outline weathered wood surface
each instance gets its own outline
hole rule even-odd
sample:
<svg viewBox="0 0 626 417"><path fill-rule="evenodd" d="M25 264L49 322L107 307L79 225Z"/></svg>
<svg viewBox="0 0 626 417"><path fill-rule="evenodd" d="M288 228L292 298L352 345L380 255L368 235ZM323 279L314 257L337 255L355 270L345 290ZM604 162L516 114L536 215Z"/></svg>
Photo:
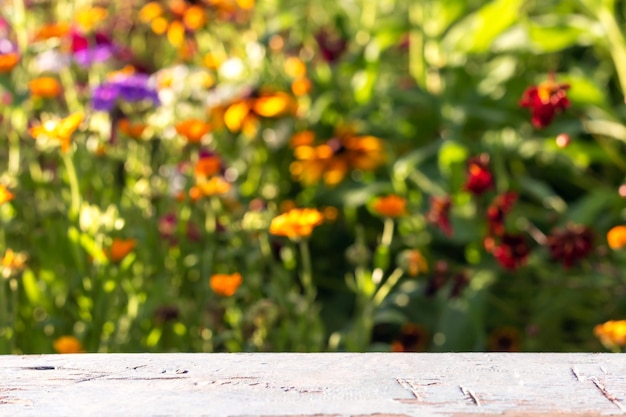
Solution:
<svg viewBox="0 0 626 417"><path fill-rule="evenodd" d="M452 416L500 415L509 416L585 416L618 415L626 413L626 354L405 354L383 353L349 354L296 354L270 353L266 354L155 354L0 356L0 416L199 416L232 417L255 416L359 417Z"/></svg>

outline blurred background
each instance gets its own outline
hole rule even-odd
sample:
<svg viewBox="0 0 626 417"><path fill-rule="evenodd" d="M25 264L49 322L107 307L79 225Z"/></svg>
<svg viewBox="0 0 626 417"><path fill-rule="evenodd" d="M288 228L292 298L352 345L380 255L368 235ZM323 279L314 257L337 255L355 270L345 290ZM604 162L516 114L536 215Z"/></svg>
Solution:
<svg viewBox="0 0 626 417"><path fill-rule="evenodd" d="M626 77L625 2L617 0L425 0L420 2L349 0L322 1L242 0L85 1L5 0L0 7L0 159L3 169L0 179L0 353L319 351L620 351L626 343L626 217L625 103Z"/></svg>

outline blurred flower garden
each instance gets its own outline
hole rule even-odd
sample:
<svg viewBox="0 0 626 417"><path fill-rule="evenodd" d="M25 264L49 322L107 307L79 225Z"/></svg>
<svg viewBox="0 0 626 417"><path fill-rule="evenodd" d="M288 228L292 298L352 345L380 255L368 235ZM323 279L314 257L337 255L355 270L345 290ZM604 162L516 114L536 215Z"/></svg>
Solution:
<svg viewBox="0 0 626 417"><path fill-rule="evenodd" d="M626 2L615 0L481 0L377 1L235 0L89 1L4 0L0 9L0 126L2 173L0 180L0 353L323 351L618 351L626 345L626 40Z"/></svg>

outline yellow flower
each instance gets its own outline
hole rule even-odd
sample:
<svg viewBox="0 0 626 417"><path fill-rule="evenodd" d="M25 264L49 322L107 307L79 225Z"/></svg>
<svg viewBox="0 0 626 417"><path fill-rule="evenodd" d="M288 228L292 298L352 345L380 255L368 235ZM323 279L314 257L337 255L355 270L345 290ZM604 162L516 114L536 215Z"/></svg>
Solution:
<svg viewBox="0 0 626 417"><path fill-rule="evenodd" d="M50 120L41 125L30 128L29 132L34 138L45 137L60 141L63 152L67 152L70 146L71 136L77 129L83 120L85 115L81 112L76 112L65 118L58 120Z"/></svg>
<svg viewBox="0 0 626 417"><path fill-rule="evenodd" d="M136 246L137 242L135 239L123 239L115 238L112 242L111 246L106 252L108 259L112 262L116 263L122 261L129 253L133 251Z"/></svg>
<svg viewBox="0 0 626 417"><path fill-rule="evenodd" d="M12 274L22 270L25 268L25 263L27 259L27 254L20 252L15 253L12 249L8 248L5 253L5 254L0 263L2 270L2 275L5 277L10 277Z"/></svg>
<svg viewBox="0 0 626 417"><path fill-rule="evenodd" d="M374 200L372 204L372 210L377 214L384 217L388 217L393 218L402 216L406 214L406 199L396 195L390 195L385 197L379 197Z"/></svg>
<svg viewBox="0 0 626 417"><path fill-rule="evenodd" d="M295 208L272 219L270 226L269 233L276 235L285 236L292 239L296 239L310 236L315 226L322 224L324 218L321 212L316 209L299 209Z"/></svg>
<svg viewBox="0 0 626 417"><path fill-rule="evenodd" d="M306 65L300 58L293 56L286 58L284 65L284 69L287 75L292 78L296 79L305 77L307 74L307 69Z"/></svg>
<svg viewBox="0 0 626 417"><path fill-rule="evenodd" d="M4 204L5 203L14 199L14 194L7 189L5 185L0 185L0 205Z"/></svg>
<svg viewBox="0 0 626 417"><path fill-rule="evenodd" d="M626 320L611 320L601 324L594 326L594 334L601 342L604 345L608 348L613 348L626 346Z"/></svg>
<svg viewBox="0 0 626 417"><path fill-rule="evenodd" d="M101 7L90 7L77 11L74 16L74 20L77 26L84 32L90 32L100 23L108 17L108 11Z"/></svg>
<svg viewBox="0 0 626 417"><path fill-rule="evenodd" d="M608 244L611 249L616 250L626 247L626 225L618 225L609 230L607 234L607 240Z"/></svg>
<svg viewBox="0 0 626 417"><path fill-rule="evenodd" d="M83 348L82 343L76 338L72 336L62 336L54 341L53 346L56 351L61 354L85 353Z"/></svg>
<svg viewBox="0 0 626 417"><path fill-rule="evenodd" d="M210 287L216 294L227 297L233 296L243 281L242 276L238 273L234 273L232 274L215 274L211 276L210 281Z"/></svg>

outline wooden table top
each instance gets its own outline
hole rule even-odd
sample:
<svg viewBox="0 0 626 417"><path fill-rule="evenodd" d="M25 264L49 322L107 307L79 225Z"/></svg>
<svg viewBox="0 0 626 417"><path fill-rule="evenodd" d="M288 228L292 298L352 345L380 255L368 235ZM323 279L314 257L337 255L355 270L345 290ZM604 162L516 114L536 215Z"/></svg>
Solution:
<svg viewBox="0 0 626 417"><path fill-rule="evenodd" d="M459 417L483 415L526 416L585 416L618 415L626 413L626 354L483 353L341 353L302 354L292 353L243 353L239 354L99 354L0 356L0 416L199 416L232 417L255 416L359 417L452 416Z"/></svg>

